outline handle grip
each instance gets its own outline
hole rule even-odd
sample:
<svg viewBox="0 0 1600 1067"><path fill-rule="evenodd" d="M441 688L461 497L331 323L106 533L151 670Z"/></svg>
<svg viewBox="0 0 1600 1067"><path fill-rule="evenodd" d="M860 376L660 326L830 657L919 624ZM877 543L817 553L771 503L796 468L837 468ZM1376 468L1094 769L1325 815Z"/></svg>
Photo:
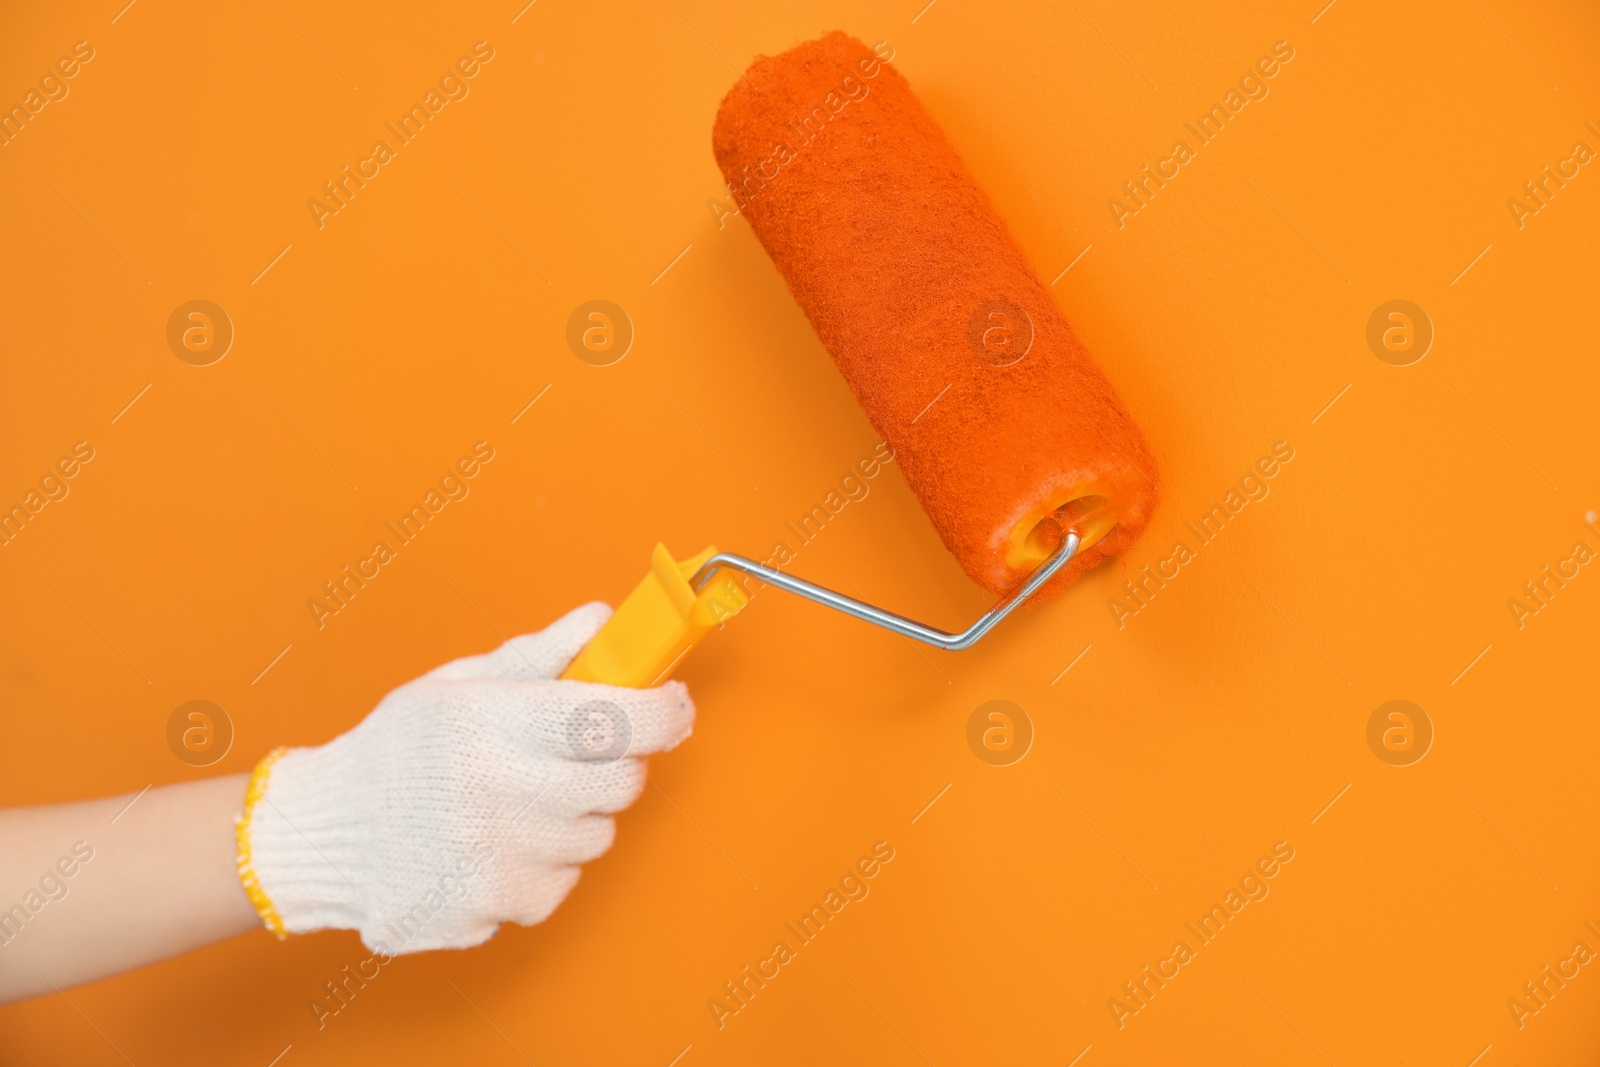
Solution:
<svg viewBox="0 0 1600 1067"><path fill-rule="evenodd" d="M657 544L651 555L651 569L560 677L628 687L646 687L659 684L703 637L749 603L749 594L734 580L732 571L725 570L696 591L688 581L717 551L714 545L688 560L676 561L663 544Z"/></svg>

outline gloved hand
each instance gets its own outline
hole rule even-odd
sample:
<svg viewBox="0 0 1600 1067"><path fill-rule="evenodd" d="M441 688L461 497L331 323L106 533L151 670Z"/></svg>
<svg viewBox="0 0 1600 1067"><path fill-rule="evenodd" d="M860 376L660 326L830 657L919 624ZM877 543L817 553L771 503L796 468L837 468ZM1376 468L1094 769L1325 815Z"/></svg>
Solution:
<svg viewBox="0 0 1600 1067"><path fill-rule="evenodd" d="M326 928L358 929L367 948L390 955L480 944L506 920L532 925L545 919L577 883L580 864L603 854L615 836L611 813L630 805L644 786L646 753L670 749L691 734L694 710L684 685L674 681L653 689L630 689L555 679L612 614L603 603L580 607L539 633L515 638L493 652L451 662L390 693L363 722L321 747L277 751L262 761L251 781L237 829L240 876L265 923L280 936Z"/></svg>

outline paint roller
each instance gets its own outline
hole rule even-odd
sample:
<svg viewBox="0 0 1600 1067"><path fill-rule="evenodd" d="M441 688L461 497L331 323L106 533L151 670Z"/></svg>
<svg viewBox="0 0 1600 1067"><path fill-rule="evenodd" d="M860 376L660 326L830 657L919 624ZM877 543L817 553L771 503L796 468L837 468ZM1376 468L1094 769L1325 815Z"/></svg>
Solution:
<svg viewBox="0 0 1600 1067"><path fill-rule="evenodd" d="M1058 594L1085 571L1123 552L1145 527L1156 501L1156 466L1142 435L946 138L896 70L856 39L836 31L776 57L759 57L723 100L713 128L714 155L738 205L897 462L943 542L972 580L1002 599L966 631L945 632L713 547L681 562L657 544L650 571L562 677L634 686L658 684L703 636L748 604L751 578L946 650L969 647L1025 600Z"/></svg>

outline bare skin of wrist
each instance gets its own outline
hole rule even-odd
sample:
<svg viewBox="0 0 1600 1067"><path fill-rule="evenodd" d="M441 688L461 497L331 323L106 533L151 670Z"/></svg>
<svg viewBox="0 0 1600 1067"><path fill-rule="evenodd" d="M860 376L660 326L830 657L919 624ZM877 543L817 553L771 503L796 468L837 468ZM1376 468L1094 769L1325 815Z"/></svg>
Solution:
<svg viewBox="0 0 1600 1067"><path fill-rule="evenodd" d="M236 874L234 821L241 809L248 776L241 774L151 789L144 793L57 805L0 810L0 1004L120 973L263 927Z"/></svg>

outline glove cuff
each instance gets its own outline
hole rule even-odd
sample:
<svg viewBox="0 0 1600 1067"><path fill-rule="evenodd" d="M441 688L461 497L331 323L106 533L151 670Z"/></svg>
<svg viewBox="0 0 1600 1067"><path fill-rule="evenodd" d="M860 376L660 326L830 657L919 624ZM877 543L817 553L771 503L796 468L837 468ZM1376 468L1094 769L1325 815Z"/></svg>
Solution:
<svg viewBox="0 0 1600 1067"><path fill-rule="evenodd" d="M365 872L358 844L351 831L354 820L340 786L346 779L338 743L311 749L278 748L259 762L251 777L235 829L238 873L246 894L267 928L279 938L326 928L358 929L367 910L359 888Z"/></svg>
<svg viewBox="0 0 1600 1067"><path fill-rule="evenodd" d="M256 812L262 800L266 782L275 763L288 751L287 747L280 747L272 751L256 765L247 783L242 812L235 821L236 861L238 875L248 898L267 928L280 940L288 937L283 922L271 900L262 888L254 868L255 860L252 834Z"/></svg>

